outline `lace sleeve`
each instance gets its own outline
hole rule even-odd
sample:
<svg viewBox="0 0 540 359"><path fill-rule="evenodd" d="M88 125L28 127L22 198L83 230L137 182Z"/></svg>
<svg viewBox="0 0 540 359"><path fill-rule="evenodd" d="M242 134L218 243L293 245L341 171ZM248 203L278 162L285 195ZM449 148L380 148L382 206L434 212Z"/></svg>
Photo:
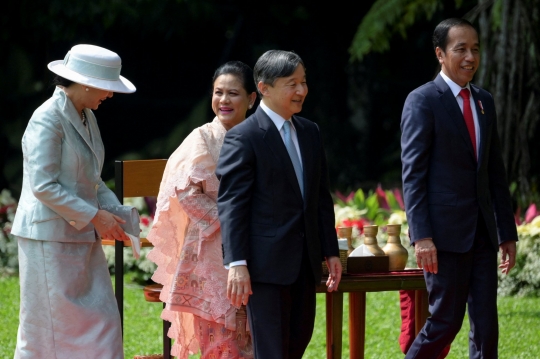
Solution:
<svg viewBox="0 0 540 359"><path fill-rule="evenodd" d="M202 237L208 238L220 227L218 217L217 206L216 201L203 192L203 182L197 182L191 181L183 190L177 190L177 197L180 204L192 223L192 224L197 226Z"/></svg>

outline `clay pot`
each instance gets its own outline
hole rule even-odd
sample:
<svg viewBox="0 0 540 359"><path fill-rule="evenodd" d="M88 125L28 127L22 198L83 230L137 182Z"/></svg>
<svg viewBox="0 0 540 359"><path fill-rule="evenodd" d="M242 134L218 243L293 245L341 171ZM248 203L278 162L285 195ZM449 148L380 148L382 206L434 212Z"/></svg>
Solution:
<svg viewBox="0 0 540 359"><path fill-rule="evenodd" d="M352 227L337 227L337 231L338 239L345 239L347 240L348 254L349 255L354 249L352 245Z"/></svg>
<svg viewBox="0 0 540 359"><path fill-rule="evenodd" d="M366 225L368 226L364 226L364 244L369 251L376 256L386 255L385 254L385 253L378 245L377 239L376 236L378 232L378 226L376 225Z"/></svg>
<svg viewBox="0 0 540 359"><path fill-rule="evenodd" d="M387 225L387 229L388 239L387 244L381 249L387 254L389 258L389 271L396 271L403 270L406 265L408 257L408 253L401 243L400 235L401 231L401 224L393 224L391 225Z"/></svg>

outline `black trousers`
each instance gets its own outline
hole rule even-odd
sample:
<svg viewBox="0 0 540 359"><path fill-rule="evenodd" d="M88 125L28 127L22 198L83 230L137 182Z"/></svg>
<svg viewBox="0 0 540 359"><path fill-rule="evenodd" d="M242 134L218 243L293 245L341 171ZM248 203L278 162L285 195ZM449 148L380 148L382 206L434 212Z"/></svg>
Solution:
<svg viewBox="0 0 540 359"><path fill-rule="evenodd" d="M451 343L461 328L466 309L468 309L471 330L469 334L469 358L496 359L498 355L497 276L497 253L490 241L482 215L479 214L475 241L471 249L467 253L438 252L438 274L424 272L429 298L429 310L431 315L413 343L406 355L406 359L416 358L421 359L437 358L446 345Z"/></svg>
<svg viewBox="0 0 540 359"><path fill-rule="evenodd" d="M248 318L254 346L254 357L258 359L301 359L306 348L310 342L314 327L316 302L315 285L305 247L301 267L297 280L289 285L282 285L252 282L252 293L247 306ZM285 263L276 263L276 265L288 265Z"/></svg>

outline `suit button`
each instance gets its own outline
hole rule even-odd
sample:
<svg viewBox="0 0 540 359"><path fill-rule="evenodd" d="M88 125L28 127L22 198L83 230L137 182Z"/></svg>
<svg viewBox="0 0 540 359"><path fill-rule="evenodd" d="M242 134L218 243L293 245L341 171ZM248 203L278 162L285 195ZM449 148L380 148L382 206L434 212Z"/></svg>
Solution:
<svg viewBox="0 0 540 359"><path fill-rule="evenodd" d="M73 226L77 225L76 224L76 222L74 221L70 221L69 224Z"/></svg>
<svg viewBox="0 0 540 359"><path fill-rule="evenodd" d="M304 238L304 232L300 232L300 237L303 238Z"/></svg>

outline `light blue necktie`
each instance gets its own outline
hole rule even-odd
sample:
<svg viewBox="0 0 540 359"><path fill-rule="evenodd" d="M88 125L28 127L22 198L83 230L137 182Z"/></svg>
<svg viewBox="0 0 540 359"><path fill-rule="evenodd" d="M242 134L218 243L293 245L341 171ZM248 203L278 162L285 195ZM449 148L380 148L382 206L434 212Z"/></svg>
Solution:
<svg viewBox="0 0 540 359"><path fill-rule="evenodd" d="M284 141L286 148L288 152L294 168L295 172L300 188L303 198L304 194L303 172L297 150L296 149L292 140L291 131L291 126L290 121L286 120L283 125L284 133Z"/></svg>

